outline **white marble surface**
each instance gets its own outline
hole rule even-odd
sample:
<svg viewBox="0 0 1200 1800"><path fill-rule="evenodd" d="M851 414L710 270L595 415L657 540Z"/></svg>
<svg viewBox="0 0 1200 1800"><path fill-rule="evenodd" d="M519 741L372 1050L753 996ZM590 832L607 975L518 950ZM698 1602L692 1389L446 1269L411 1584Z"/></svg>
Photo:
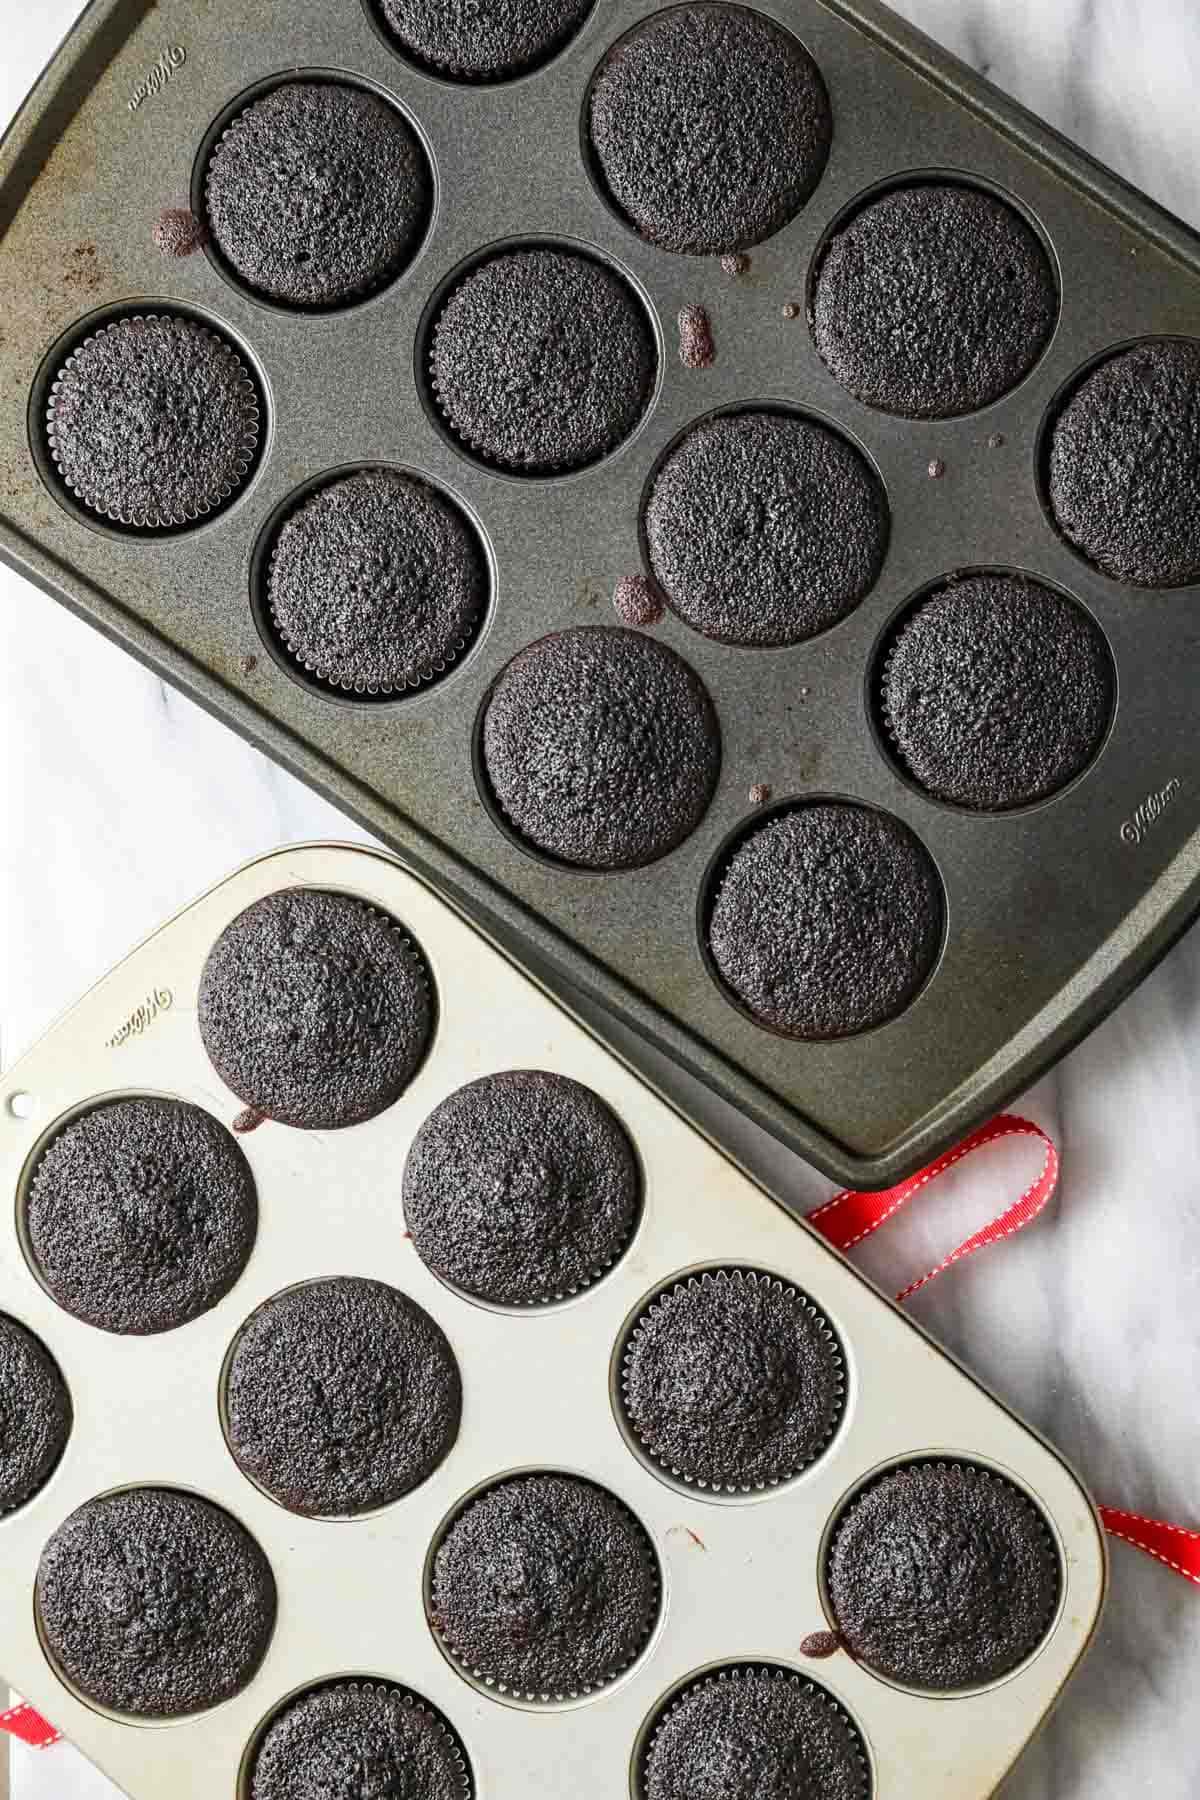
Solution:
<svg viewBox="0 0 1200 1800"><path fill-rule="evenodd" d="M922 1318L964 1359L1073 1458L1100 1498L1200 1526L1196 1395L1200 1388L1200 1118L1200 935L1180 945L1129 1003L1020 1104L1057 1134L1065 1152L1065 1181L1054 1213L1013 1245L961 1267L915 1302ZM0 1056L9 1063L76 995L157 922L243 859L292 838L359 835L346 821L67 615L0 570ZM1200 13L1195 0L900 0L907 16L1186 218L1200 225ZM1143 1789L1159 1800L1195 1800L1200 1784L1194 1697L1200 1674L1200 1593L1122 1545L1115 1548L1112 1598L1101 1640L1052 1723L1005 1787L1009 1800L1122 1800ZM892 1289L1009 1197L1037 1162L1032 1147L1002 1146L955 1176L939 1197L861 1256L868 1269ZM12 111L76 10L74 0L1 0L0 120ZM70 1750L13 1754L13 1800L98 1800L114 1791ZM749 1162L803 1206L824 1197L827 1183L710 1100L706 1113Z"/></svg>

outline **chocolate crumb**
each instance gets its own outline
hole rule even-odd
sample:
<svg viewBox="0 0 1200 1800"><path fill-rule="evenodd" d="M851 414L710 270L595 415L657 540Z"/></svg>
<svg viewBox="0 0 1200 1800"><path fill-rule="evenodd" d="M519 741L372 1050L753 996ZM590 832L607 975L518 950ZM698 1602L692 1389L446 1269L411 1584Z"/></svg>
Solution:
<svg viewBox="0 0 1200 1800"><path fill-rule="evenodd" d="M748 271L751 265L751 258L746 253L733 253L722 256L720 260L720 267L725 274L733 276L740 276Z"/></svg>
<svg viewBox="0 0 1200 1800"><path fill-rule="evenodd" d="M801 312L801 308L799 304L793 301L789 301L782 306L781 310L782 316L785 320L792 321L799 317Z"/></svg>
<svg viewBox="0 0 1200 1800"><path fill-rule="evenodd" d="M766 783L755 783L750 786L748 794L749 803L754 806L764 805L770 798L772 789Z"/></svg>
<svg viewBox="0 0 1200 1800"><path fill-rule="evenodd" d="M711 323L706 308L697 304L684 306L680 311L678 321L680 342L679 347L680 360L686 368L697 369L710 367L715 360L716 352Z"/></svg>
<svg viewBox="0 0 1200 1800"><path fill-rule="evenodd" d="M251 674L258 666L258 659L256 655L252 654L246 654L241 659L240 664L241 672L247 675Z"/></svg>
<svg viewBox="0 0 1200 1800"><path fill-rule="evenodd" d="M931 479L938 480L944 476L946 468L945 462L941 458L935 457L928 462L928 474Z"/></svg>
<svg viewBox="0 0 1200 1800"><path fill-rule="evenodd" d="M840 1638L836 1632L828 1631L818 1631L805 1636L799 1647L801 1655L816 1659L826 1659L837 1653L843 1646Z"/></svg>
<svg viewBox="0 0 1200 1800"><path fill-rule="evenodd" d="M614 610L625 624L632 627L645 627L655 624L663 617L664 606L650 581L642 575L625 576L617 583L613 593Z"/></svg>
<svg viewBox="0 0 1200 1800"><path fill-rule="evenodd" d="M992 432L987 439L987 444L990 449L996 449L1003 446L1005 442L1004 434L997 432Z"/></svg>
<svg viewBox="0 0 1200 1800"><path fill-rule="evenodd" d="M182 258L193 254L208 241L207 227L188 208L163 208L154 226L152 236L155 246L164 257Z"/></svg>
<svg viewBox="0 0 1200 1800"><path fill-rule="evenodd" d="M234 1120L232 1126L234 1133L241 1135L246 1135L257 1129L266 1121L267 1115L252 1107L246 1107Z"/></svg>

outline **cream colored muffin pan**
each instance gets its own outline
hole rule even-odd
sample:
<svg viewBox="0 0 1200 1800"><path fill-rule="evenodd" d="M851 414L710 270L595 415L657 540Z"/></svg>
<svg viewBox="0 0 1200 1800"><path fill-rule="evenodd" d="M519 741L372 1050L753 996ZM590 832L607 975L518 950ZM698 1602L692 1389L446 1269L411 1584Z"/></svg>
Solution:
<svg viewBox="0 0 1200 1800"><path fill-rule="evenodd" d="M371 1675L411 1689L441 1709L466 1746L480 1800L618 1800L636 1789L635 1744L661 1698L693 1670L740 1659L784 1664L822 1684L852 1717L867 1747L874 1800L977 1800L993 1791L1058 1697L1095 1630L1107 1579L1103 1541L1090 1500L1059 1457L462 919L385 854L321 844L282 851L246 866L155 933L66 1014L0 1085L0 1169L9 1205L0 1240L0 1307L37 1332L59 1361L74 1400L74 1431L58 1471L36 1499L0 1522L0 1671L135 1800L237 1800L255 1732L287 1695L339 1674ZM22 1185L47 1135L96 1097L149 1093L186 1098L230 1125L243 1108L210 1067L197 1030L196 999L204 958L223 927L253 900L295 884L346 891L394 915L423 948L437 985L438 1019L430 1055L400 1100L371 1122L344 1130L306 1132L268 1123L241 1140L259 1189L259 1240L240 1282L212 1311L180 1329L147 1339L110 1336L63 1313L29 1270L17 1230ZM217 1394L223 1359L239 1326L259 1303L296 1281L345 1274L384 1279L414 1298L442 1324L461 1366L465 1402L459 1439L441 1466L419 1489L376 1515L341 1524L309 1520L283 1511L238 1472L223 1437ZM1058 1542L1064 1576L1060 1611L1038 1653L1001 1683L953 1698L900 1691L840 1653L806 1660L801 1641L828 1626L819 1575L824 1540L842 1501L883 1465L928 1455L979 1461L1003 1471L1039 1502ZM586 1083L610 1104L635 1143L645 1179L642 1221L626 1256L587 1292L559 1305L511 1314L475 1305L438 1282L406 1240L400 1190L407 1147L433 1108L467 1080L518 1066L552 1070ZM178 1723L138 1724L103 1715L65 1687L46 1661L35 1625L33 1590L41 1547L67 1515L89 1498L131 1483L176 1486L219 1502L252 1532L270 1559L280 1595L275 1637L253 1682L233 1702ZM525 1707L470 1686L442 1654L425 1614L423 1576L430 1547L448 1513L476 1486L523 1467L571 1470L603 1484L631 1506L653 1539L665 1578L660 1624L642 1656L616 1683L578 1702ZM630 1315L673 1274L712 1263L767 1269L804 1290L834 1326L845 1352L849 1390L841 1428L820 1460L790 1484L741 1499L672 1487L631 1449L613 1411L612 1364Z"/></svg>

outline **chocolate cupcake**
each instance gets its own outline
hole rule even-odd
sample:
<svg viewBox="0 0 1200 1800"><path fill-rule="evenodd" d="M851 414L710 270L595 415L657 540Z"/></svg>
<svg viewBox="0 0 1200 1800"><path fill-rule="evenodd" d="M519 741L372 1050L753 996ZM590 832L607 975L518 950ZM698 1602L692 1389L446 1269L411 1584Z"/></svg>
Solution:
<svg viewBox="0 0 1200 1800"><path fill-rule="evenodd" d="M634 631L615 627L580 627L539 639L513 658L494 684L483 718L482 757L493 798L511 827L536 850L577 867L611 870L641 866L669 853L697 827L713 796L720 768L721 734L708 692L688 664L665 646Z"/></svg>
<svg viewBox="0 0 1200 1800"><path fill-rule="evenodd" d="M715 417L696 426L668 456L656 475L645 514L645 536L653 575L674 611L694 628L722 642L740 645L790 645L811 637L848 615L871 588L881 568L888 538L888 515L882 487L862 455L834 431L793 415L760 411Z"/></svg>
<svg viewBox="0 0 1200 1800"><path fill-rule="evenodd" d="M878 1026L905 1010L927 978L937 957L943 926L942 891L932 860L906 827L889 815L852 803L815 801L791 806L742 836L719 871L707 923L707 941L717 971L734 996L759 1023L788 1036L804 1039L838 1038Z"/></svg>
<svg viewBox="0 0 1200 1800"><path fill-rule="evenodd" d="M512 1070L484 1077L459 1089L439 1105L418 1131L405 1166L403 1196L405 1220L420 1257L439 1277L474 1297L498 1305L527 1306L564 1298L597 1280L623 1252L633 1231L640 1200L640 1175L629 1138L611 1110L588 1087L562 1076L538 1070Z"/></svg>
<svg viewBox="0 0 1200 1800"><path fill-rule="evenodd" d="M800 1472L822 1454L835 1432L845 1405L845 1367L836 1335L807 1297L774 1276L740 1268L705 1272L662 1291L643 1312L623 1349L620 1396L627 1423L650 1457L683 1483L722 1492L745 1492L779 1484Z"/></svg>
<svg viewBox="0 0 1200 1800"><path fill-rule="evenodd" d="M980 1467L939 1463L909 1466L881 1478L850 1504L835 1529L827 1569L828 1592L841 1637L853 1656L884 1677L907 1686L946 1692L971 1688L1006 1676L1032 1654L1048 1633L1059 1603L1061 1566L1044 1519L1031 1500L1008 1480Z"/></svg>
<svg viewBox="0 0 1200 1800"><path fill-rule="evenodd" d="M220 1123L198 1107L177 1100L138 1098L109 1101L79 1116L54 1137L36 1165L25 1206L25 1228L37 1275L59 1305L91 1325L117 1334L144 1335L175 1329L207 1312L227 1294L241 1276L255 1244L258 1205L253 1178L241 1148Z"/></svg>
<svg viewBox="0 0 1200 1800"><path fill-rule="evenodd" d="M1085 377L1070 396L1051 429L1048 456L1048 499L1056 524L1073 548L1111 577L1132 584L1160 589L1200 581L1200 343L1189 340L1149 341L1110 357Z"/></svg>
<svg viewBox="0 0 1200 1800"><path fill-rule="evenodd" d="M605 456L635 429L649 402L656 371L656 347L646 311L626 282L606 265L586 255L554 249L529 249L491 256L463 281L440 309L432 334L431 379L437 404L456 436L481 460L530 475L546 475L582 467Z"/></svg>
<svg viewBox="0 0 1200 1800"><path fill-rule="evenodd" d="M331 1800L331 1796L403 1796L403 1800L468 1800L474 1789L466 1753L445 1718L429 1703L409 1691L370 1681L346 1680L318 1685L284 1705L263 1731L252 1757L247 1800Z"/></svg>
<svg viewBox="0 0 1200 1800"><path fill-rule="evenodd" d="M121 317L86 337L65 361L49 390L45 435L50 456L65 486L90 513L129 528L162 530L185 527L222 508L245 478L258 452L263 407L256 383L233 347L209 327L190 319L146 314Z"/></svg>
<svg viewBox="0 0 1200 1800"><path fill-rule="evenodd" d="M435 1553L431 1578L432 1622L449 1654L475 1680L521 1699L549 1701L575 1697L610 1683L636 1659L650 1638L660 1605L660 1574L649 1538L631 1511L611 1493L587 1480L559 1474L531 1474L509 1478L483 1491L454 1519Z"/></svg>
<svg viewBox="0 0 1200 1800"><path fill-rule="evenodd" d="M840 1706L824 1688L779 1665L734 1664L701 1677L667 1702L652 1726L640 1769L639 1800L801 1800L866 1800L871 1786L862 1738Z"/></svg>
<svg viewBox="0 0 1200 1800"><path fill-rule="evenodd" d="M441 1328L419 1305L392 1287L365 1279L338 1278L309 1282L282 1292L259 1307L238 1333L223 1379L225 1424L230 1449L241 1470L283 1506L305 1516L350 1517L389 1505L419 1485L445 1458L457 1438L463 1401L458 1364Z"/></svg>
<svg viewBox="0 0 1200 1800"><path fill-rule="evenodd" d="M206 219L212 243L235 274L255 292L283 305L304 308L342 306L366 295L399 272L414 257L432 212L432 179L426 155L411 127L397 109L369 90L340 81L289 81L272 89L237 115L214 147L205 174Z"/></svg>
<svg viewBox="0 0 1200 1800"><path fill-rule="evenodd" d="M828 242L818 268L812 296L812 328L818 350L834 377L865 405L910 418L947 418L983 408L1015 387L1038 361L1056 323L1058 304L1055 276L1038 236L1014 208L986 191L965 186L933 182L890 190L861 208Z"/></svg>
<svg viewBox="0 0 1200 1800"><path fill-rule="evenodd" d="M267 1560L252 1536L225 1511L190 1494L143 1486L92 1499L67 1518L43 1549L36 1579L36 1611L44 1648L58 1672L89 1701L115 1712L147 1719L171 1719L212 1708L236 1695L253 1679L267 1651L276 1619L276 1587Z"/></svg>
<svg viewBox="0 0 1200 1800"><path fill-rule="evenodd" d="M898 760L913 779L937 798L975 810L998 811L1028 805L1055 793L1076 777L1094 757L1107 729L1113 702L1113 666L1101 631L1081 608L1061 594L1023 577L980 575L957 581L922 601L901 623L885 656L878 689L883 722Z"/></svg>
<svg viewBox="0 0 1200 1800"><path fill-rule="evenodd" d="M24 1505L44 1487L58 1465L71 1432L73 1408L59 1367L41 1342L14 1319L0 1313L0 1518Z"/></svg>
<svg viewBox="0 0 1200 1800"><path fill-rule="evenodd" d="M490 82L518 75L548 60L575 34L591 9L592 0L489 0L483 5L447 5L444 0L377 0L383 22L401 50L430 71L464 82Z"/></svg>
<svg viewBox="0 0 1200 1800"><path fill-rule="evenodd" d="M777 232L800 210L824 172L832 135L831 106L819 71L797 40L768 17L739 5L703 4L674 7L648 19L612 46L593 83L588 114L591 147L609 197L637 233L663 249L677 253L720 254L744 250Z"/></svg>
<svg viewBox="0 0 1200 1800"><path fill-rule="evenodd" d="M253 1110L267 1118L308 1129L336 1129L372 1118L392 1104L409 1083L425 1055L433 1030L434 1006L430 980L423 958L395 921L348 895L295 887L269 895L247 908L225 928L204 965L198 1000L199 1027L207 1054L224 1082Z"/></svg>
<svg viewBox="0 0 1200 1800"><path fill-rule="evenodd" d="M387 696L423 685L446 671L462 652L481 622L489 582L477 537L458 508L429 484L392 469L360 471L321 488L282 524L274 541L266 583L270 618L284 650L314 681L354 695Z"/></svg>

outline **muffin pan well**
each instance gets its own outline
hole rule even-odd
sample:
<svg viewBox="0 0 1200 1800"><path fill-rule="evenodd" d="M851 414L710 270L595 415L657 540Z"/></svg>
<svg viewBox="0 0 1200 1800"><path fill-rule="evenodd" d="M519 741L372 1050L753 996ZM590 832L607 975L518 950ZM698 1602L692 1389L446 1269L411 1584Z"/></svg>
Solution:
<svg viewBox="0 0 1200 1800"><path fill-rule="evenodd" d="M553 983L586 992L825 1170L856 1186L883 1187L935 1153L1035 1077L1125 994L1193 917L1200 902L1200 789L1191 719L1200 658L1197 584L1150 590L1104 572L1056 528L1049 496L1055 413L1116 350L1200 338L1200 241L870 0L763 0L773 39L812 71L807 126L776 80L762 108L814 146L809 177L742 233L699 186L677 194L660 164L621 154L622 119L639 116L645 72L602 84L608 184L588 124L609 52L657 13L653 0L476 7L452 68L430 65L425 0L96 0L46 73L0 152L0 555L338 802ZM519 652L556 631L617 622L614 594L653 639L682 657L711 699L722 741L719 777L701 817L659 857L600 873L534 853L499 811L477 754L480 708ZM716 975L704 930L723 853L757 818L768 803L849 802L898 820L928 856L944 899L944 926L927 979L872 1028L805 1039L769 1030ZM964 572L1025 576L1082 607L1112 659L1111 715L1080 754L1019 790L1054 789L1002 812L952 804L921 783L890 750L874 678L904 610ZM338 310L292 311L250 289L213 244L188 256L185 202L201 210L217 135L283 81L331 81L383 100L403 119L427 169L429 215L375 289ZM215 510L178 532L118 529L82 507L59 480L44 432L46 400L63 360L98 326L142 311L196 320L234 346L262 399L255 459ZM449 505L482 556L478 613L448 622L429 667L381 667L341 634L335 670L308 628L291 653L266 594L276 531L301 503L351 471L397 470ZM818 424L792 483L819 495L833 453L879 488L873 542L847 555L844 531L826 529L812 607L797 625L781 606L755 638L754 608L711 593L650 506L657 478L697 425L757 414ZM487 332L528 286L519 258L537 251L617 285L640 361L633 387L610 367L611 441L589 377L597 358L558 321L554 270L543 332ZM693 459L719 504L696 509L727 535L753 541L772 500L750 432ZM1186 388L1152 357L1184 475L1154 513L1188 536L1164 573L1190 573L1200 466ZM835 349L857 306L882 317L916 297L929 286L910 365L865 372ZM938 348L949 268L976 328L1004 307L1016 326L975 369ZM724 191L779 146L752 105L721 113L730 136L712 177ZM465 435L455 436L433 387L439 322L467 294L441 347ZM653 540L679 598L661 614L646 584ZM638 721L616 712L618 762L634 791ZM716 358L702 368L681 362L678 319L699 344L710 326ZM1110 515L1105 480L1070 487L1070 506ZM1068 452L1104 429L1103 406L1065 435ZM516 272L500 293L471 285L510 257ZM594 768L608 751L590 739L559 760ZM1119 485L1140 466L1136 443L1106 466ZM704 69L680 69L679 92L702 96ZM340 220L337 173L316 183ZM728 256L680 252L730 238Z"/></svg>
<svg viewBox="0 0 1200 1800"><path fill-rule="evenodd" d="M388 1738L426 1730L463 1796L643 1796L660 1719L685 1691L755 1669L784 1684L766 1711L808 1717L840 1769L833 1800L982 1800L995 1789L1069 1677L1095 1630L1107 1578L1103 1539L1089 1499L1059 1458L820 1240L791 1217L508 960L390 856L351 847L309 846L281 851L243 868L156 933L95 987L6 1075L0 1091L0 1177L11 1209L0 1242L0 1310L35 1336L62 1375L73 1416L65 1450L32 1499L0 1519L0 1669L134 1800L247 1800L265 1729L273 1768L297 1744L346 1730L364 1764L364 1792L386 1792ZM329 1132L265 1122L238 1137L258 1194L258 1236L241 1278L211 1306L178 1328L142 1338L94 1328L59 1305L34 1274L15 1225L46 1147L99 1100L146 1094L184 1101L229 1128L243 1108L205 1056L198 1015L202 973L214 943L251 904L296 887L348 895L398 922L425 957L438 1002L430 1053L398 1100L364 1124ZM576 1295L522 1308L478 1303L434 1274L407 1231L402 1196L411 1147L426 1120L466 1085L511 1069L541 1069L590 1089L626 1133L639 1169L640 1206L630 1242ZM844 1510L895 1467L967 1468L1016 1497L1050 1571L1035 1641L999 1645L1003 1674L950 1696L876 1675L830 1640L829 1565ZM115 1711L96 1644L73 1628L68 1680L47 1657L63 1622L38 1618L33 1592L46 1547L83 1506L132 1488L169 1497L120 1504L151 1522L181 1494L219 1508L266 1558L278 1604L262 1663L236 1654L270 1623L265 1600L227 1655L205 1660L206 1601L172 1576L159 1586L145 1631L169 1645L175 1604L189 1620L183 1668L160 1656L146 1679L176 1713L160 1722ZM352 1495L314 1496L289 1430L288 1376L312 1384L312 1456L324 1480L395 1474L372 1432L387 1429L361 1360L344 1374L356 1428L331 1462L325 1418L346 1396L320 1384L324 1316L293 1354L249 1361L231 1405L231 1365L281 1295L307 1299L323 1282L335 1290L391 1288L449 1351L461 1376L461 1414L414 1485L398 1479L384 1504L365 1479ZM534 1524L528 1589L518 1555L490 1598L494 1610L555 1604L555 1585L536 1586L536 1563L565 1489L579 1538L608 1541L614 1666L559 1659L554 1645L498 1674L472 1600L481 1546ZM703 1426L709 1400L728 1423L775 1405L804 1367L817 1371L798 1426L740 1482L725 1425ZM699 1436L653 1456L661 1420L641 1402L663 1389L664 1302L680 1307L689 1356L672 1364ZM524 1134L497 1207L553 1194ZM304 1494L230 1448L258 1415ZM738 1318L745 1343L723 1345L709 1374L690 1357ZM937 1599L937 1552L909 1572ZM230 1697L203 1707L203 1670ZM327 1696L271 1730L310 1689ZM137 1564L120 1590L135 1607Z"/></svg>

